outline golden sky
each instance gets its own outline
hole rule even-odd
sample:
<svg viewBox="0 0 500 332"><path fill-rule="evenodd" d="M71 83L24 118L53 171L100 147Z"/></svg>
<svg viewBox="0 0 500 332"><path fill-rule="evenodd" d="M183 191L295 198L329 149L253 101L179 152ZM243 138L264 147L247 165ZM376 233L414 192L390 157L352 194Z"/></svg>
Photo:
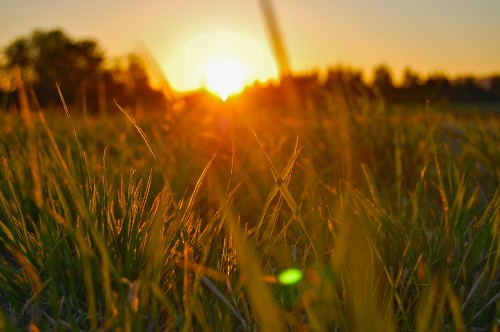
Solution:
<svg viewBox="0 0 500 332"><path fill-rule="evenodd" d="M397 78L405 67L410 67L424 75L441 71L452 76L463 74L485 75L500 72L500 0L425 0L417 1L383 0L376 1L360 0L339 1L331 0L273 0L292 71L304 72L341 64L364 70L368 78L373 67L381 63L389 65ZM203 66L210 59L220 54L229 55L244 64L247 81L264 80L277 75L262 14L257 0L144 0L140 1L124 0L18 0L2 2L0 6L0 45L5 46L15 38L26 35L36 28L61 28L74 38L96 38L110 56L136 51L145 45L160 64L173 87L178 90L196 89L205 82Z"/></svg>

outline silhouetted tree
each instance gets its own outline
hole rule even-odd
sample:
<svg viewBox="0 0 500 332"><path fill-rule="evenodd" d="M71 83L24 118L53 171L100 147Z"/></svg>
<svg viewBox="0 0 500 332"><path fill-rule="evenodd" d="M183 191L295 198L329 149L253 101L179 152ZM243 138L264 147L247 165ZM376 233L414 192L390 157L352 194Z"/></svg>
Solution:
<svg viewBox="0 0 500 332"><path fill-rule="evenodd" d="M140 95L145 93L151 89L149 76L147 72L145 63L142 59L135 55L131 54L128 58L128 65L127 72L125 76L127 80L126 82L127 88L131 94L136 94Z"/></svg>
<svg viewBox="0 0 500 332"><path fill-rule="evenodd" d="M7 65L12 67L17 65L18 66L25 68L32 65L32 58L31 51L28 40L25 38L19 38L10 44L9 46L5 48L5 54Z"/></svg>
<svg viewBox="0 0 500 332"><path fill-rule="evenodd" d="M392 75L390 69L385 65L379 65L374 69L374 73L373 88L375 89L375 93L380 95L383 99L389 102L393 100L394 90Z"/></svg>
<svg viewBox="0 0 500 332"><path fill-rule="evenodd" d="M141 58L134 54L129 54L127 58L116 62L113 68L109 70L115 82L113 94L118 101L129 106L133 106L138 111L145 109L156 108L159 106L164 106L168 108L168 102L162 92L153 87L151 81L146 62Z"/></svg>
<svg viewBox="0 0 500 332"><path fill-rule="evenodd" d="M337 67L339 68L331 68L327 71L327 75L323 87L329 91L337 95L342 97L345 101L349 103L365 95L367 89L363 79L362 72L358 70L347 68Z"/></svg>
<svg viewBox="0 0 500 332"><path fill-rule="evenodd" d="M423 86L424 90L425 98L430 101L435 100L439 100L449 102L448 96L451 86L449 79L445 75L440 73L436 73L428 77L426 81Z"/></svg>
<svg viewBox="0 0 500 332"><path fill-rule="evenodd" d="M112 105L114 99L118 100L123 106L134 107L145 107L149 109L168 108L168 104L164 94L151 86L146 64L141 58L131 55L127 58L124 66L118 65L113 68L104 67L104 53L95 41L89 39L73 40L60 30L54 30L46 31L36 30L27 37L18 38L6 47L3 53L3 67L7 69L19 67L26 86L34 91L41 105L46 106L51 104L60 105L60 101L56 87L56 82L60 87L67 103L80 106L85 111L92 113L100 111L105 112L109 109L115 109Z"/></svg>
<svg viewBox="0 0 500 332"><path fill-rule="evenodd" d="M22 70L24 82L33 88L41 104L46 105L58 99L55 84L58 83L63 91L66 99L70 103L74 102L83 84L96 84L98 78L102 73L103 54L95 41L91 40L74 41L60 30L42 31L37 29L27 38L22 37L16 40L7 47L5 51L6 61L9 68L19 66Z"/></svg>
<svg viewBox="0 0 500 332"><path fill-rule="evenodd" d="M411 69L407 67L404 71L403 76L402 88L413 88L417 87L421 84L421 80L418 74Z"/></svg>
<svg viewBox="0 0 500 332"><path fill-rule="evenodd" d="M500 97L500 75L496 75L496 76L491 77L490 82L490 91L494 93L499 97Z"/></svg>
<svg viewBox="0 0 500 332"><path fill-rule="evenodd" d="M392 87L393 85L392 75L390 69L385 65L378 65L374 70L374 84L375 86L388 87Z"/></svg>
<svg viewBox="0 0 500 332"><path fill-rule="evenodd" d="M494 92L488 91L482 86L480 86L475 78L471 76L468 76L457 79L452 85L452 89L450 89L448 97L450 101L457 102L473 103L482 102L493 102L498 101L498 96L496 96Z"/></svg>

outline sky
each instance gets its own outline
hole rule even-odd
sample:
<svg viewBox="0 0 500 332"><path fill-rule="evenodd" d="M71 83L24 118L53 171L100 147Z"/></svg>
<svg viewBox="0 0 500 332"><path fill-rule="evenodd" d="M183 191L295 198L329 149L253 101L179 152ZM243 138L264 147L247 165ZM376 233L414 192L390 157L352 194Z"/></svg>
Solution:
<svg viewBox="0 0 500 332"><path fill-rule="evenodd" d="M500 0L343 0L274 0L273 3L292 71L304 73L340 65L363 70L367 79L378 64L388 64L397 80L405 68L409 67L423 75L442 73L452 76L465 75L483 76L500 72ZM204 83L203 64L220 53L229 55L245 65L247 82L277 77L277 69L258 0L76 0L0 0L0 47L4 47L16 38L27 35L35 29L61 28L71 37L96 39L109 57L118 56L147 49L160 65L172 86L179 91L196 89Z"/></svg>

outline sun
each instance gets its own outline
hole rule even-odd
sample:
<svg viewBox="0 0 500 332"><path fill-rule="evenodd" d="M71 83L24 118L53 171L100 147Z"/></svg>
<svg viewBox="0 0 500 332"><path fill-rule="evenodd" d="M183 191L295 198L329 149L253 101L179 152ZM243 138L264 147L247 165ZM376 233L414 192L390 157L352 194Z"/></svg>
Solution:
<svg viewBox="0 0 500 332"><path fill-rule="evenodd" d="M229 96L236 94L242 91L248 77L248 71L244 63L243 63L234 57L228 54L219 54L207 60L204 66L203 73L205 87L212 92L216 94L225 102Z"/></svg>

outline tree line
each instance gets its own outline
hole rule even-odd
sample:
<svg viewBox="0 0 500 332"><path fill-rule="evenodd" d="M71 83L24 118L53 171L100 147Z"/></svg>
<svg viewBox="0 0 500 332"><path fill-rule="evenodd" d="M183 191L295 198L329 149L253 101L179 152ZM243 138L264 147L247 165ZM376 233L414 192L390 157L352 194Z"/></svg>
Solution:
<svg viewBox="0 0 500 332"><path fill-rule="evenodd" d="M350 104L365 101L375 102L382 101L389 105L406 104L417 104L424 105L428 103L446 105L464 105L469 104L498 107L500 100L500 74L479 79L475 77L468 76L451 79L443 74L433 74L425 78L409 68L405 70L401 82L396 84L389 66L379 65L373 70L373 78L371 82L366 81L361 70L340 66L328 69L322 76L319 72L313 72L287 77L288 85L292 85L297 96L295 99L302 103L301 108L307 107L307 102L312 100L317 104L325 101L325 96ZM287 84L263 84L257 83L247 89L247 101L260 106L268 105L283 106L286 102Z"/></svg>
<svg viewBox="0 0 500 332"><path fill-rule="evenodd" d="M373 86L375 92L380 94L386 101L394 103L412 103L426 101L433 101L451 103L494 103L500 101L500 75L494 75L490 77L479 79L472 76L466 76L457 78L452 80L443 74L435 74L431 75L425 79L421 78L418 74L410 69L404 71L402 83L395 86L390 70L384 65L375 68Z"/></svg>
<svg viewBox="0 0 500 332"><path fill-rule="evenodd" d="M136 55L131 54L126 57L113 60L106 58L105 54L96 41L89 39L75 40L58 29L45 31L41 30L35 30L28 36L18 38L4 48L0 59L1 79L2 108L15 108L17 101L16 93L17 85L14 75L16 69L20 74L24 85L38 104L44 108L61 105L61 100L56 87L56 83L60 88L67 104L91 113L106 112L116 108L112 106L114 99L121 104L134 108L155 109L167 107L168 103L163 93L152 84L146 63L143 59Z"/></svg>
<svg viewBox="0 0 500 332"><path fill-rule="evenodd" d="M90 39L76 40L66 35L63 31L56 29L47 31L37 30L25 37L18 38L4 48L0 60L0 77L1 109L16 107L16 84L12 74L15 68L19 69L22 79L36 101L41 107L48 108L62 105L55 84L59 84L67 104L91 113L104 113L110 110L116 110L113 104L114 100L123 105L135 110L163 110L171 108L172 102L164 90L155 87L148 72L148 66L142 58L133 55L113 61L107 58L97 42ZM321 99L321 95L326 92L349 103L359 99L382 100L388 103L424 103L428 102L453 103L500 103L500 75L493 76L480 80L470 76L452 80L443 74L437 74L424 78L413 70L405 69L401 84L395 84L391 71L387 65L380 65L374 69L372 82L368 83L363 79L363 73L359 70L340 66L328 69L325 76L317 72L302 74L291 74L279 83L273 84L256 83L245 90L244 97L253 103L281 105L285 103L290 90L287 86L292 86L297 98L294 102L301 103L311 98ZM188 101L192 99L192 95L183 97Z"/></svg>

